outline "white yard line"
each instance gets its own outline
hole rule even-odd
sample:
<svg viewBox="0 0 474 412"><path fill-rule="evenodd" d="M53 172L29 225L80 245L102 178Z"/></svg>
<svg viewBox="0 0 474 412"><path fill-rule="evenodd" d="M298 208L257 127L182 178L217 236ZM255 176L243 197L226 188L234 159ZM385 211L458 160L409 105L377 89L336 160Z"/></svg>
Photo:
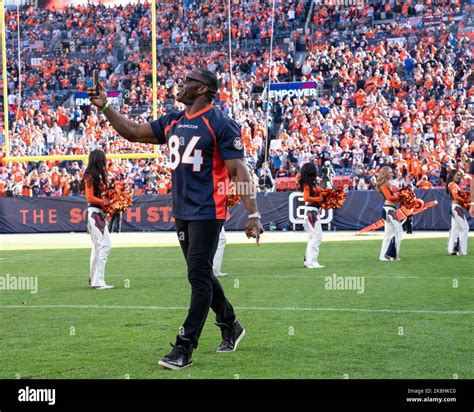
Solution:
<svg viewBox="0 0 474 412"><path fill-rule="evenodd" d="M299 278L306 279L324 279L338 274L336 273L330 273L323 275L301 275L297 274L293 275L257 275L246 272L234 272L223 279L234 279L240 277L247 279L250 278L262 278L295 279ZM389 276L369 276L358 274L353 275L349 274L343 275L342 274L338 276L358 276L367 279L396 280L430 279L448 280L452 281L453 279L462 280L474 280L474 277L459 277L455 275L451 276ZM183 274L138 274L134 273L130 274L107 274L107 277L119 277L136 278L140 277L159 278L179 278L186 279L186 275L183 271ZM9 273L10 276L23 277L38 277L42 279L50 277L73 277L77 278L84 277L84 273L80 273L74 274L70 273L66 274L47 274L43 273L39 275L30 273ZM0 277L7 275L0 273Z"/></svg>
<svg viewBox="0 0 474 412"><path fill-rule="evenodd" d="M459 315L470 315L474 314L474 310L439 310L417 309L376 309L354 308L328 308L306 307L236 307L235 310L248 311L257 311L302 312L345 312L368 313L412 314L436 314ZM67 305L0 305L0 310L5 309L23 309L27 308L32 309L91 309L126 310L188 310L188 307L182 306L143 306L121 305L79 305L69 304Z"/></svg>
<svg viewBox="0 0 474 412"><path fill-rule="evenodd" d="M14 250L65 249L90 248L91 244L90 236L86 233L42 233L37 234L0 234L0 251ZM179 246L175 232L140 232L112 233L112 248L142 247ZM360 241L369 240L381 240L384 232L374 232L358 235L353 231L324 231L323 236L323 242L354 240ZM267 231L262 236L261 241L263 245L274 243L307 242L307 234L302 231L293 232ZM448 231L415 231L414 234L404 236L404 241L414 239L444 238L448 240ZM254 240L247 239L244 233L240 231L227 232L228 244L255 244Z"/></svg>

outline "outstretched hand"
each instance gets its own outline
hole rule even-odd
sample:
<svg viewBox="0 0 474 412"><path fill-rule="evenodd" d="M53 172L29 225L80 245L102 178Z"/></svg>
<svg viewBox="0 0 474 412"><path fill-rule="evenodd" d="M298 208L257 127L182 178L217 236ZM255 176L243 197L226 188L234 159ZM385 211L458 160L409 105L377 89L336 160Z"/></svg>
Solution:
<svg viewBox="0 0 474 412"><path fill-rule="evenodd" d="M260 244L260 236L264 231L263 227L261 223L260 219L254 218L249 218L245 227L245 233L248 239L249 238L255 238L257 246L261 245Z"/></svg>
<svg viewBox="0 0 474 412"><path fill-rule="evenodd" d="M107 99L107 94L105 89L99 81L96 88L88 88L86 92L92 104L96 106L101 109L105 104Z"/></svg>

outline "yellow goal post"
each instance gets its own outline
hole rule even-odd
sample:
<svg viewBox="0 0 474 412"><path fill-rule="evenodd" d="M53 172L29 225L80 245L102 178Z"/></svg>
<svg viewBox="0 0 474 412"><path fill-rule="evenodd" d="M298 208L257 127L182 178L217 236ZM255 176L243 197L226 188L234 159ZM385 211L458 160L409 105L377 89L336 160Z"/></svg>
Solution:
<svg viewBox="0 0 474 412"><path fill-rule="evenodd" d="M5 155L3 159L4 162L23 162L56 161L79 160L87 161L89 154L67 155L25 156L10 156L10 136L8 112L8 90L7 85L8 83L6 43L5 12L5 0L0 0L0 17L2 60L2 79L4 115ZM156 39L156 0L151 0L152 49L152 90L153 94L152 103L152 109L153 119L157 120L157 78L156 74L157 70ZM158 147L154 144L154 150L150 153L119 153L107 154L107 159L155 159L158 155Z"/></svg>

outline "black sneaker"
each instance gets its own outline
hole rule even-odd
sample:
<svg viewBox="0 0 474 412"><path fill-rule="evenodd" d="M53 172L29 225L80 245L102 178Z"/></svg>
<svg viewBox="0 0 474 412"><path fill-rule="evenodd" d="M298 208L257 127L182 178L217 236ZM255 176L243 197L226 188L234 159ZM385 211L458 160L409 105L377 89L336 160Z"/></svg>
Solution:
<svg viewBox="0 0 474 412"><path fill-rule="evenodd" d="M239 322L235 321L233 328L232 328L225 324L215 324L221 328L222 340L221 344L217 347L217 352L232 352L236 350L238 345L240 341L245 335L245 330Z"/></svg>
<svg viewBox="0 0 474 412"><path fill-rule="evenodd" d="M192 365L192 348L189 349L182 345L176 345L170 344L173 348L170 354L167 355L159 360L158 364L166 368L174 370L180 370L189 366Z"/></svg>

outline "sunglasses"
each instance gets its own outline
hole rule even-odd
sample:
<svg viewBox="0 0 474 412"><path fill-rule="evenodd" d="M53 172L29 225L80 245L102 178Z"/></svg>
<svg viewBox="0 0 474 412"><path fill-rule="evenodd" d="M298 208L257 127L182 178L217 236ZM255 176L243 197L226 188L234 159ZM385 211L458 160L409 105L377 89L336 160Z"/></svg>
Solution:
<svg viewBox="0 0 474 412"><path fill-rule="evenodd" d="M189 83L193 81L196 82L200 83L204 85L209 88L209 87L208 83L201 80L196 79L188 76L186 76L184 80L184 83Z"/></svg>

